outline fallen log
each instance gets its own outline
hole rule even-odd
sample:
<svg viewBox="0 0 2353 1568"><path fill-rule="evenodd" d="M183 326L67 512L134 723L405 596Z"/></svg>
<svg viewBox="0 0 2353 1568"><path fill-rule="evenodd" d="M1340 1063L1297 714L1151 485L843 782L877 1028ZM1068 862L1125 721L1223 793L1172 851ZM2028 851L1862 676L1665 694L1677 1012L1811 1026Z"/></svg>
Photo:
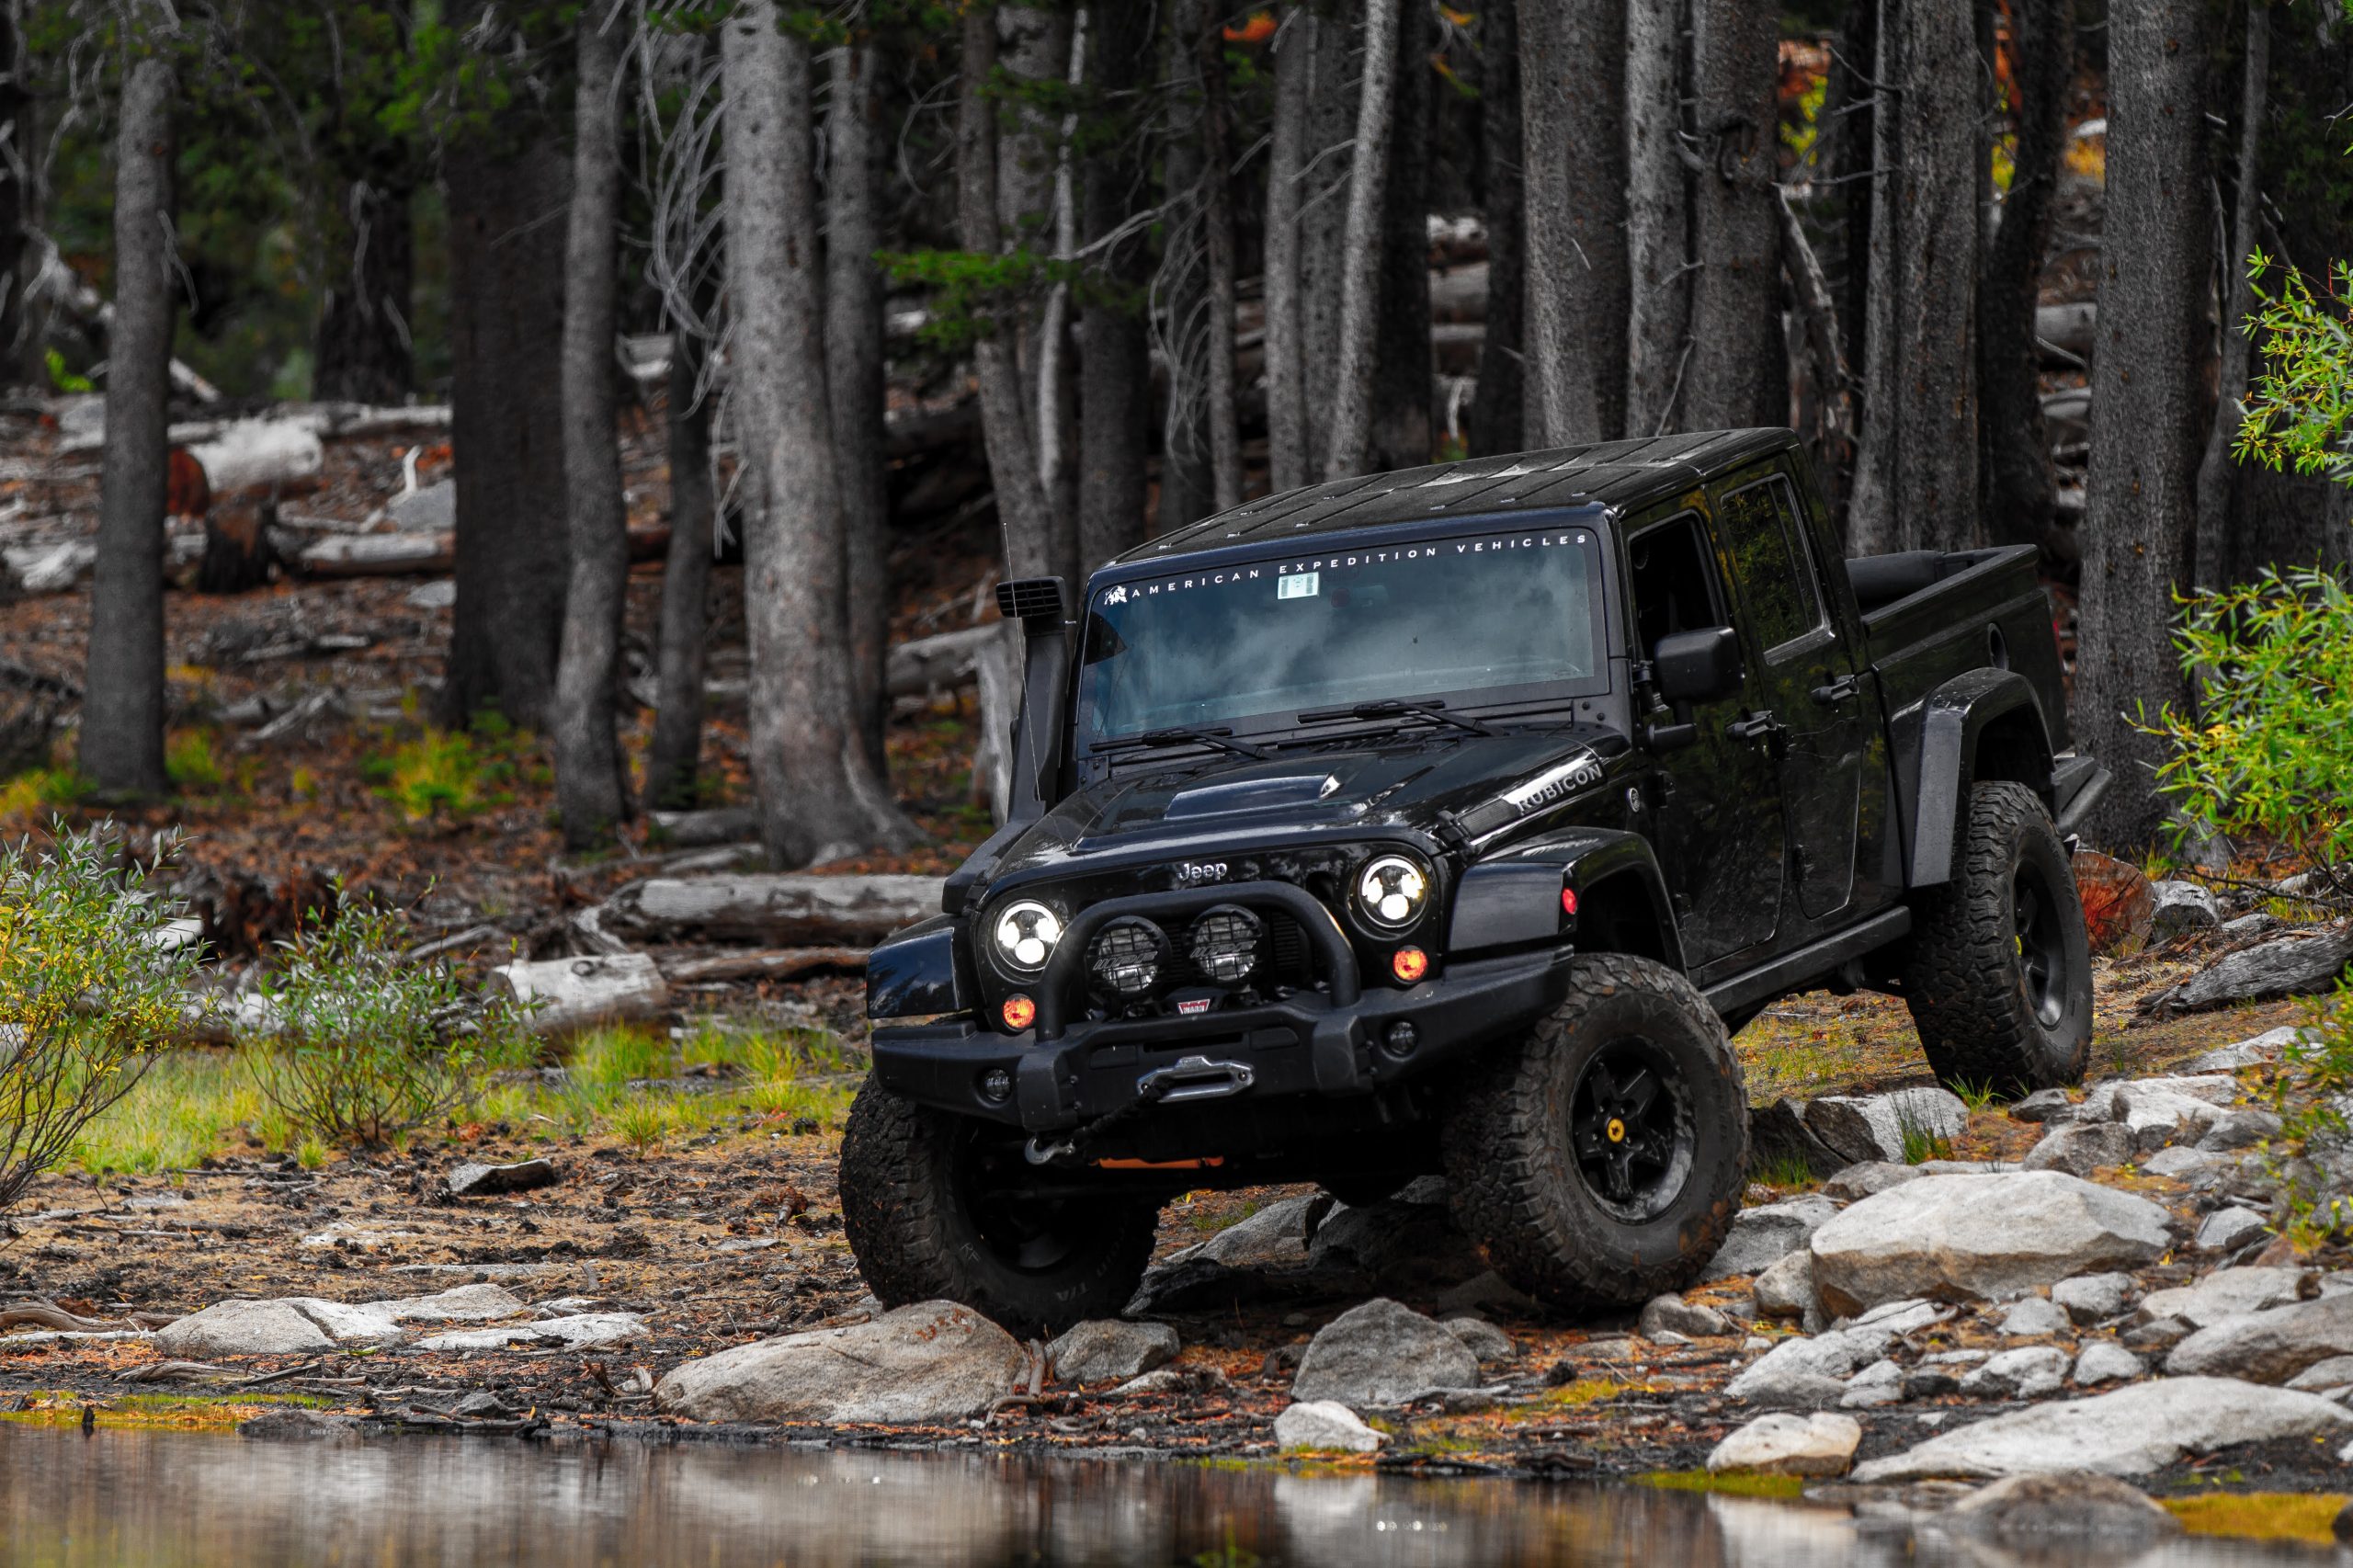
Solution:
<svg viewBox="0 0 2353 1568"><path fill-rule="evenodd" d="M870 945L896 929L938 912L941 885L938 879L908 875L829 875L807 873L749 873L697 878L656 878L625 886L599 907L599 921L606 930L647 940L706 939L758 942L773 946Z"/></svg>
<svg viewBox="0 0 2353 1568"><path fill-rule="evenodd" d="M386 534L326 537L303 548L296 558L297 569L306 575L331 577L438 574L449 573L455 568L455 534Z"/></svg>
<svg viewBox="0 0 2353 1568"><path fill-rule="evenodd" d="M816 947L748 950L697 960L674 960L662 966L665 976L675 984L748 980L789 980L821 971L863 971L869 956L867 949L844 947Z"/></svg>
<svg viewBox="0 0 2353 1568"><path fill-rule="evenodd" d="M268 490L281 494L299 487L314 487L324 471L324 448L317 432L306 423L298 419L256 418L229 423L210 438L187 445L185 449L201 470L212 498L216 500L249 490Z"/></svg>
<svg viewBox="0 0 2353 1568"><path fill-rule="evenodd" d="M958 688L975 681L977 663L983 651L1002 636L1001 623L992 622L912 641L891 647L886 663L886 687L890 697L918 696Z"/></svg>
<svg viewBox="0 0 2353 1568"><path fill-rule="evenodd" d="M659 1016L670 1005L667 984L652 957L639 951L536 961L519 960L493 970L494 976L518 1005L532 1006L528 1025L532 1033L544 1036L563 1035L599 1024L649 1019Z"/></svg>

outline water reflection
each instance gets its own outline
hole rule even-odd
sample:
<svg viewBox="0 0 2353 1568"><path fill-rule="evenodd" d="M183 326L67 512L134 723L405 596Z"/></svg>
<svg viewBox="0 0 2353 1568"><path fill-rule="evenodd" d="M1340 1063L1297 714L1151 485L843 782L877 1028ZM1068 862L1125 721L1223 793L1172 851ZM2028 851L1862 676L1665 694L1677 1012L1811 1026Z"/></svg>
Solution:
<svg viewBox="0 0 2353 1568"><path fill-rule="evenodd" d="M1183 1564L1226 1562L1310 1568L1485 1562L1836 1568L1935 1562L1995 1565L2017 1560L1995 1551L1948 1551L1863 1532L1842 1512L1631 1488L1325 1476L1178 1464L617 1444L550 1449L491 1441L407 1439L287 1446L188 1434L102 1432L90 1438L0 1425L0 1562L47 1568L176 1568L182 1564L516 1564L529 1568L640 1568L648 1564ZM2306 1553L2183 1545L2104 1559L2145 1567L2313 1562Z"/></svg>

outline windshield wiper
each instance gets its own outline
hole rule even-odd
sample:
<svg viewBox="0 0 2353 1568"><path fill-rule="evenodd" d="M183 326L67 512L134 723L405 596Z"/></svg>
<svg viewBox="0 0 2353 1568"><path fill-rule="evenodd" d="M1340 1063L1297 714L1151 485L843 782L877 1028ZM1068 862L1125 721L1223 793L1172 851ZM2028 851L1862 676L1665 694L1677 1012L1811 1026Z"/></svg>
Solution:
<svg viewBox="0 0 2353 1568"><path fill-rule="evenodd" d="M1415 722L1489 736L1502 733L1477 720L1446 713L1442 700L1410 702L1398 699L1386 699L1332 709L1303 711L1295 715L1295 721L1305 725L1356 721L1392 720L1394 729Z"/></svg>
<svg viewBox="0 0 2353 1568"><path fill-rule="evenodd" d="M1262 748L1229 738L1232 733L1230 727L1202 728L1177 727L1149 731L1090 744L1090 752L1100 753L1148 747L1160 747L1191 744L1200 744L1255 760L1266 760L1270 755Z"/></svg>

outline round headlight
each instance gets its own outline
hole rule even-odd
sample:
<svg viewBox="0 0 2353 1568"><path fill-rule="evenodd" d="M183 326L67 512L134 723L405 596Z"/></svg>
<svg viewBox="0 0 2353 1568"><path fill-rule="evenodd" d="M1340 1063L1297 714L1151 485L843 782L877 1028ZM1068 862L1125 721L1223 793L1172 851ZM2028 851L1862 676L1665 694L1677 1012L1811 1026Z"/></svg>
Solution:
<svg viewBox="0 0 2353 1568"><path fill-rule="evenodd" d="M1248 976L1258 964L1263 927L1256 914L1238 906L1223 905L1208 911L1193 925L1188 950L1193 963L1207 978L1222 984L1235 984Z"/></svg>
<svg viewBox="0 0 2353 1568"><path fill-rule="evenodd" d="M1021 901L1009 905L998 915L992 931L996 957L1003 966L1020 974L1034 974L1044 968L1063 933L1063 921L1051 908L1033 901Z"/></svg>
<svg viewBox="0 0 2353 1568"><path fill-rule="evenodd" d="M1400 930L1420 917L1431 888L1428 874L1421 865L1406 857L1392 854L1378 857L1364 869L1357 885L1357 903L1364 916L1378 926Z"/></svg>
<svg viewBox="0 0 2353 1568"><path fill-rule="evenodd" d="M1138 997L1152 990L1167 968L1168 944L1163 932L1154 923L1136 917L1121 917L1108 923L1093 943L1089 955L1089 967L1099 986L1126 997Z"/></svg>

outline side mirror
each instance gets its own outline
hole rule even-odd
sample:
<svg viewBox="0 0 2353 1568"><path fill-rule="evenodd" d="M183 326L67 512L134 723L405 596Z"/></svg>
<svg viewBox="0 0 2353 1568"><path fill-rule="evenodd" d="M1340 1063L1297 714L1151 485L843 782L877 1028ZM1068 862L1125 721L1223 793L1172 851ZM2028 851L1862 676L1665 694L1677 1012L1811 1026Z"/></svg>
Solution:
<svg viewBox="0 0 2353 1568"><path fill-rule="evenodd" d="M1654 677L1660 695L1671 703L1712 701L1736 690L1742 678L1742 663L1736 631L1732 627L1715 627L1661 638L1654 649Z"/></svg>

